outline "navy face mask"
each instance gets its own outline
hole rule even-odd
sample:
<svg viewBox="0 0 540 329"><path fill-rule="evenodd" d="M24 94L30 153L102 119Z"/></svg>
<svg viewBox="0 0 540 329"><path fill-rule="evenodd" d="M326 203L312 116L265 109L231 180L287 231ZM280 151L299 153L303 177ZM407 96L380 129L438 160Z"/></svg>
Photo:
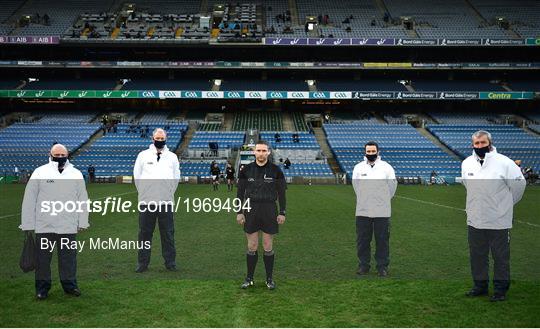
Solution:
<svg viewBox="0 0 540 329"><path fill-rule="evenodd" d="M373 162L377 159L378 155L379 154L365 154L366 157L368 161Z"/></svg>
<svg viewBox="0 0 540 329"><path fill-rule="evenodd" d="M166 141L165 140L163 141L154 140L154 145L157 149L161 149L166 145Z"/></svg>
<svg viewBox="0 0 540 329"><path fill-rule="evenodd" d="M67 160L67 157L57 157L51 156L51 160L58 163L59 168L60 167L64 166Z"/></svg>
<svg viewBox="0 0 540 329"><path fill-rule="evenodd" d="M476 153L478 157L483 158L486 156L484 155L490 151L490 147L489 145L484 147L478 148L473 148L475 153Z"/></svg>

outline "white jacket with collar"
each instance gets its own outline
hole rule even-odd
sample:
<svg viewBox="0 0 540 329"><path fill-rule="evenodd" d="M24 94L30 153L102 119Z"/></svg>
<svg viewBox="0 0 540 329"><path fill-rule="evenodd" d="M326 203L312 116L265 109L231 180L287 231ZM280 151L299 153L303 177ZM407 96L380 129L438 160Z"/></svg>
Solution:
<svg viewBox="0 0 540 329"><path fill-rule="evenodd" d="M466 202L467 224L478 229L508 229L512 227L513 209L514 204L520 201L523 195L525 189L526 183L519 167L509 158L497 152L495 146L491 151L485 154L483 166L480 164L478 156L474 152L462 162L462 183L466 188L467 193Z"/></svg>
<svg viewBox="0 0 540 329"><path fill-rule="evenodd" d="M174 201L174 194L178 186L180 175L179 163L177 155L169 150L166 145L161 151L160 160L157 162L157 149L151 143L148 149L140 152L137 157L134 167L134 179L138 194L138 202L143 203L165 201Z"/></svg>
<svg viewBox="0 0 540 329"><path fill-rule="evenodd" d="M88 201L88 197L82 173L67 161L62 172L59 172L57 162L49 161L49 163L35 169L30 178L26 186L22 205L21 216L21 225L18 227L23 230L33 230L38 233L75 234L79 228L89 228L87 205L80 206L82 207L71 208L71 204ZM55 201L62 202L66 210L58 212L55 216L51 202ZM49 203L49 208L48 210L46 204Z"/></svg>
<svg viewBox="0 0 540 329"><path fill-rule="evenodd" d="M395 193L397 187L397 183L394 170L391 165L377 157L372 167L364 156L364 161L360 162L354 168L352 176L352 184L356 194L357 203L356 204L356 216L361 216L373 218L380 217L390 218L391 214L391 200Z"/></svg>

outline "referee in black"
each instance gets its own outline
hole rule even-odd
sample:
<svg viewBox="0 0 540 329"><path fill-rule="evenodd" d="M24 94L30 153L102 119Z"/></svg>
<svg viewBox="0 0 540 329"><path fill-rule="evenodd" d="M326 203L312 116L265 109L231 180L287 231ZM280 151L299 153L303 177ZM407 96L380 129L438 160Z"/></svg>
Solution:
<svg viewBox="0 0 540 329"><path fill-rule="evenodd" d="M213 163L213 165L210 171L212 179L213 190L216 191L218 190L219 185L219 181L221 173L221 170L218 164L219 163Z"/></svg>
<svg viewBox="0 0 540 329"><path fill-rule="evenodd" d="M237 215L238 224L243 225L247 240L247 276L241 286L242 290L254 285L253 279L258 257L259 231L262 231L264 254L263 258L266 271L266 286L272 291L276 286L272 278L274 263L273 236L278 233L280 224L285 223L286 203L286 184L284 174L278 166L267 161L270 153L269 144L265 141L257 141L254 151L256 160L249 164L239 173L239 178L237 196L242 202L242 206L248 198L251 206L250 211L241 210ZM279 203L279 214L276 205L276 199Z"/></svg>

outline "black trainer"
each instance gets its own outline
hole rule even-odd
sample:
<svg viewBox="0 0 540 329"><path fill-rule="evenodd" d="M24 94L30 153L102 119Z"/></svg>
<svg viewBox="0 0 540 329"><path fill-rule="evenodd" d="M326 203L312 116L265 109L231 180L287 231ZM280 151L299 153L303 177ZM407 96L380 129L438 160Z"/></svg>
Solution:
<svg viewBox="0 0 540 329"><path fill-rule="evenodd" d="M387 277L388 275L388 269L386 268L382 268L378 269L378 276L381 277Z"/></svg>
<svg viewBox="0 0 540 329"><path fill-rule="evenodd" d="M356 273L359 275L365 275L369 274L370 269L367 267L359 267Z"/></svg>
<svg viewBox="0 0 540 329"><path fill-rule="evenodd" d="M166 266L166 269L169 271L173 272L177 272L178 270L176 265L168 265L170 266Z"/></svg>
<svg viewBox="0 0 540 329"><path fill-rule="evenodd" d="M488 295L488 290L475 287L466 293L467 298L468 297L475 297L484 296Z"/></svg>
<svg viewBox="0 0 540 329"><path fill-rule="evenodd" d="M36 299L39 300L44 300L48 298L48 293L46 292L40 292L42 293L37 293L36 295Z"/></svg>
<svg viewBox="0 0 540 329"><path fill-rule="evenodd" d="M248 279L247 277L241 285L241 289L247 289L252 286L254 285L253 279L249 278Z"/></svg>
<svg viewBox="0 0 540 329"><path fill-rule="evenodd" d="M503 293L495 292L493 296L490 299L491 302L496 302L505 301L506 299L506 295Z"/></svg>
<svg viewBox="0 0 540 329"><path fill-rule="evenodd" d="M268 278L266 281L266 285L269 290L274 290L276 287L276 285L272 278Z"/></svg>
<svg viewBox="0 0 540 329"><path fill-rule="evenodd" d="M136 268L135 272L138 273L142 273L147 271L148 270L148 266L144 265L140 265Z"/></svg>
<svg viewBox="0 0 540 329"><path fill-rule="evenodd" d="M80 297L81 295L81 291L77 288L69 290L65 290L65 293L69 295L71 295L75 297Z"/></svg>

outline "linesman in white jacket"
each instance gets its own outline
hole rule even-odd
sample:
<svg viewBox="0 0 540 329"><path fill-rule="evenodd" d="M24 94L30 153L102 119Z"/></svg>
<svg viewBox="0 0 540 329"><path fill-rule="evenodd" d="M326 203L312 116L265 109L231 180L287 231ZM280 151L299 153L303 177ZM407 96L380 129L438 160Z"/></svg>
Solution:
<svg viewBox="0 0 540 329"><path fill-rule="evenodd" d="M66 293L77 297L81 295L76 278L77 257L76 234L80 231L89 227L88 218L88 212L86 206L73 208L77 202L88 202L88 197L83 176L68 160L68 150L61 144L56 144L51 148L49 163L35 169L26 186L22 207L20 229L24 231L34 231L37 245L36 255L35 286L37 299L46 299L51 286L51 270L50 266L53 250L57 248L60 280L63 288ZM52 203L64 204L64 211L52 205ZM59 209L58 213L52 209Z"/></svg>
<svg viewBox="0 0 540 329"><path fill-rule="evenodd" d="M513 206L521 200L526 184L523 176L518 166L510 158L498 153L492 142L492 138L490 132L479 130L472 135L473 154L465 159L462 163L462 182L467 192L466 207L471 270L474 283L473 287L466 295L470 297L484 296L488 294L489 275L489 252L491 252L494 262L494 276L493 280L494 292L490 301L504 301L510 285L510 230L512 226L513 214Z"/></svg>
<svg viewBox="0 0 540 329"><path fill-rule="evenodd" d="M153 142L148 149L139 153L134 166L134 179L138 194L138 199L141 210L139 214L139 231L138 240L144 245L151 242L157 219L160 232L163 258L165 267L171 271L176 271L176 252L174 234L174 195L178 185L180 177L179 161L177 155L169 150L166 145L167 136L165 130L158 128L153 131L152 138ZM147 271L152 250L143 248L138 250L138 266L135 272L140 273Z"/></svg>
<svg viewBox="0 0 540 329"><path fill-rule="evenodd" d="M369 141L365 146L365 155L364 160L356 165L353 171L352 182L356 195L356 219L357 241L357 252L359 263L357 274L362 275L368 274L370 269L372 236L375 235L376 248L375 257L377 264L377 271L379 276L384 277L388 275L389 257L389 231L391 212L391 200L396 192L397 184L394 169L386 162L381 160L377 143Z"/></svg>

